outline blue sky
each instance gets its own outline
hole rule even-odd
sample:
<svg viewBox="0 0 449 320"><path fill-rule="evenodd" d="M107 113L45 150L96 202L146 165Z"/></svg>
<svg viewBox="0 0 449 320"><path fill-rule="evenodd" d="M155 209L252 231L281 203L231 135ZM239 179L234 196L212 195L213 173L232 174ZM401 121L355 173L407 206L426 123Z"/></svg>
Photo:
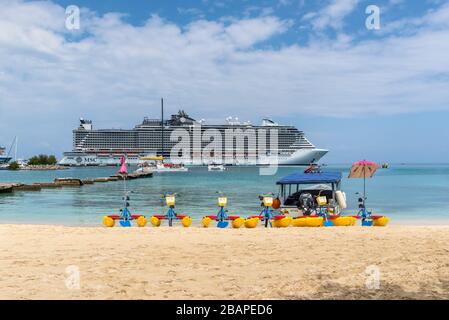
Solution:
<svg viewBox="0 0 449 320"><path fill-rule="evenodd" d="M168 112L175 112L180 106L197 118L204 118L211 122L220 122L230 115L257 123L263 117L269 116L282 123L293 124L304 131L315 145L332 150L323 162L349 162L356 159L367 158L379 161L404 162L449 162L448 142L449 96L449 2L435 0L413 1L398 0L368 1L361 0L191 1L122 1L118 0L98 1L44 1L0 0L0 144L8 145L16 134L20 139L20 155L27 156L37 153L53 153L58 156L71 149L71 132L80 116L93 119L95 127L131 128L145 116L158 117L160 96L165 96ZM74 31L65 29L65 9L69 4L81 7L81 29ZM380 9L380 30L368 30L365 26L367 5L377 5Z"/></svg>

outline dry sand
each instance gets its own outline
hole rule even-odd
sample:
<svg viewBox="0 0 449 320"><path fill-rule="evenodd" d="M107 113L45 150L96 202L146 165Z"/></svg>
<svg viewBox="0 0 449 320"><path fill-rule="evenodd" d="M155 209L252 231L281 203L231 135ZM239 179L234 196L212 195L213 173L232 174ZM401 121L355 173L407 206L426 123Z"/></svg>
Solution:
<svg viewBox="0 0 449 320"><path fill-rule="evenodd" d="M355 227L307 229L301 228L275 229L254 229L148 228L114 229L77 227L0 225L0 298L5 299L265 299L332 299L339 298L358 299L449 298L449 227L394 226L383 228L365 228ZM366 283L376 286L376 281L369 272L379 270L380 289L368 289ZM78 269L80 274L80 289L76 288L75 276Z"/></svg>

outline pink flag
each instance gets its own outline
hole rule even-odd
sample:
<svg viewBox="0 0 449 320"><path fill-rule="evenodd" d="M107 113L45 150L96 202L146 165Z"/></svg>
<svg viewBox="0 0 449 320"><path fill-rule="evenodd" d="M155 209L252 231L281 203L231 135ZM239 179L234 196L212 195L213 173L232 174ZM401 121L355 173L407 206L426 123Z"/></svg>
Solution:
<svg viewBox="0 0 449 320"><path fill-rule="evenodd" d="M121 174L125 174L127 175L128 173L126 165L126 160L125 156L122 156L121 161L121 165L120 169L118 173Z"/></svg>

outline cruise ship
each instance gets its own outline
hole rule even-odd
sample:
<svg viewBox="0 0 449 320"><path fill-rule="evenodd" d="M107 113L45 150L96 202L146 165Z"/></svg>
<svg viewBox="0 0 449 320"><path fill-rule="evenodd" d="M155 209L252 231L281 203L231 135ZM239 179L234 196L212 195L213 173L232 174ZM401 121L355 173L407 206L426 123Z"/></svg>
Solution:
<svg viewBox="0 0 449 320"><path fill-rule="evenodd" d="M12 158L8 156L5 155L5 152L6 148L1 146L0 147L0 165L3 164L5 164L9 162Z"/></svg>
<svg viewBox="0 0 449 320"><path fill-rule="evenodd" d="M235 118L228 117L225 124L206 124L204 120L195 120L182 110L177 113L173 115L168 119L164 120L162 111L162 120L146 118L132 129L94 129L92 121L80 119L79 127L73 130L73 151L65 152L59 164L66 166L101 166L118 165L122 156L126 156L128 165L137 165L143 162L140 158L146 156L162 156L167 161L173 161L170 157L172 148L179 144L178 140L172 136L178 128L189 134L189 155L183 157L182 163L186 165L206 165L210 163L222 163L228 165L262 165L273 164L270 159L277 154L276 163L280 165L307 165L318 162L329 150L318 149L305 137L304 133L293 126L281 125L269 119L264 119L260 125L253 125L248 122L241 123ZM203 135L211 132L219 133L223 138L221 143L224 151L228 144L225 134L232 131L235 135L232 139L233 148L231 156L225 151L204 157L204 148L214 140L204 139ZM249 147L248 128L257 133L266 132L266 136L262 141L257 134L257 142L254 147ZM195 144L194 135L202 137L196 140L202 142ZM245 139L243 145L235 142L239 139ZM273 144L273 137L277 137L277 141ZM272 132L276 131L276 135Z"/></svg>

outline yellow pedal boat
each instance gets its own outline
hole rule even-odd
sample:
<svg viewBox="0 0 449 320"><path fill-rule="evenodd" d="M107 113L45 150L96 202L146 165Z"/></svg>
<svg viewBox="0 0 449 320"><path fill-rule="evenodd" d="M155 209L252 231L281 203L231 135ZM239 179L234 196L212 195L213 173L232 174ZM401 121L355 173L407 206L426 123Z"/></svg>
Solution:
<svg viewBox="0 0 449 320"><path fill-rule="evenodd" d="M260 218L254 217L252 218L247 218L244 223L246 228L256 228L260 220L258 219Z"/></svg>
<svg viewBox="0 0 449 320"><path fill-rule="evenodd" d="M181 221L182 224L184 228L190 227L190 226L192 222L192 220L190 216L186 216L182 218Z"/></svg>
<svg viewBox="0 0 449 320"><path fill-rule="evenodd" d="M104 226L109 227L114 227L115 223L115 220L108 216L104 216L102 221Z"/></svg>
<svg viewBox="0 0 449 320"><path fill-rule="evenodd" d="M323 224L323 217L297 217L299 218L294 218L291 223L295 227L321 227Z"/></svg>
<svg viewBox="0 0 449 320"><path fill-rule="evenodd" d="M233 228L239 228L245 224L245 219L244 219L240 217L238 218L237 218L233 220L232 220L231 224Z"/></svg>
<svg viewBox="0 0 449 320"><path fill-rule="evenodd" d="M389 221L389 218L385 216L381 216L381 217L373 219L373 226L383 227L387 225Z"/></svg>
<svg viewBox="0 0 449 320"><path fill-rule="evenodd" d="M272 222L272 226L276 228L285 228L289 226L292 222L293 218L291 217L284 217L280 219L273 219Z"/></svg>
<svg viewBox="0 0 449 320"><path fill-rule="evenodd" d="M208 228L212 220L210 217L203 217L202 222L201 220L202 225L204 228Z"/></svg>
<svg viewBox="0 0 449 320"><path fill-rule="evenodd" d="M349 216L342 216L331 220L334 226L354 226L357 220L355 217Z"/></svg>
<svg viewBox="0 0 449 320"><path fill-rule="evenodd" d="M150 223L155 227L159 227L161 225L161 221L158 217L152 216L150 219Z"/></svg>

